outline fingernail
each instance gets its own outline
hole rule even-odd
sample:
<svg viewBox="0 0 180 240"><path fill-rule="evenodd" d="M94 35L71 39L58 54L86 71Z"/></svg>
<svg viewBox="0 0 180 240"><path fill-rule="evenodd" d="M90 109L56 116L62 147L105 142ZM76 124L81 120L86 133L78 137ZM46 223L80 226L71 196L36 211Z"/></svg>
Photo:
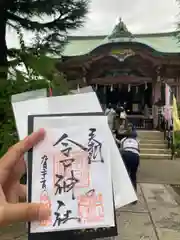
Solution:
<svg viewBox="0 0 180 240"><path fill-rule="evenodd" d="M45 129L44 128L40 128L38 131L38 133L45 134Z"/></svg>
<svg viewBox="0 0 180 240"><path fill-rule="evenodd" d="M39 209L39 217L38 215L39 220L48 220L51 214L51 212L50 208L49 208L46 206L42 204Z"/></svg>

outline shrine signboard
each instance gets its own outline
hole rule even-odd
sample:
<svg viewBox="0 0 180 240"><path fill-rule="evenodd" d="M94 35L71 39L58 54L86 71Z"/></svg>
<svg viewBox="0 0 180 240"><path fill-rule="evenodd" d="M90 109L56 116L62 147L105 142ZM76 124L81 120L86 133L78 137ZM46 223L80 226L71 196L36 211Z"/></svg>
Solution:
<svg viewBox="0 0 180 240"><path fill-rule="evenodd" d="M129 49L113 49L110 54L110 55L115 57L121 62L122 62L127 58L131 56L135 56L135 52L133 50Z"/></svg>

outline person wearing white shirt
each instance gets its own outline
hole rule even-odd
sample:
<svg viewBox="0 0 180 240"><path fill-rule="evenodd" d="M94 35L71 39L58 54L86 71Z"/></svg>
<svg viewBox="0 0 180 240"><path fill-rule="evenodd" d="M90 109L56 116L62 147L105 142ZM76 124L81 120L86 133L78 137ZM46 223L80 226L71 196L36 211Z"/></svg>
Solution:
<svg viewBox="0 0 180 240"><path fill-rule="evenodd" d="M125 165L135 190L137 191L137 171L139 166L140 158L140 153L139 142L137 139L137 133L133 131L127 133L127 137L123 138L121 141L121 154Z"/></svg>
<svg viewBox="0 0 180 240"><path fill-rule="evenodd" d="M125 120L126 120L127 116L127 115L124 109L123 109L121 113L120 114L120 119Z"/></svg>
<svg viewBox="0 0 180 240"><path fill-rule="evenodd" d="M105 112L105 116L106 114L108 119L108 124L111 130L113 130L114 125L114 121L116 113L112 107L110 103L108 106L108 107Z"/></svg>

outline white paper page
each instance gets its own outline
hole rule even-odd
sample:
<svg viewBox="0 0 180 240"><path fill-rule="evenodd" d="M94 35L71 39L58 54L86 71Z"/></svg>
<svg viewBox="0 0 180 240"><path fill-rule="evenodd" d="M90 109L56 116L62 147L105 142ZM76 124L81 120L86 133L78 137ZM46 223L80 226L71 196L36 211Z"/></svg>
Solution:
<svg viewBox="0 0 180 240"><path fill-rule="evenodd" d="M48 103L47 99L49 98L38 98L40 99L35 99L24 101L23 101L12 103L13 110L15 118L17 129L20 140L24 139L27 135L28 134L28 130L27 123L28 115L37 114L41 114L48 113Z"/></svg>
<svg viewBox="0 0 180 240"><path fill-rule="evenodd" d="M94 92L93 88L90 86L86 86L88 87L79 88L81 89L72 90L71 92L75 94L79 94L83 93Z"/></svg>
<svg viewBox="0 0 180 240"><path fill-rule="evenodd" d="M107 138L105 129L109 127L101 121L101 124L96 124L94 129L91 130L91 124L87 125L64 128L52 128L47 129L46 137L33 151L32 193L32 202L41 202L50 204L52 211L51 218L46 222L41 222L31 223L31 232L42 232L91 228L108 227L114 226L114 214L112 188L111 175L110 152L108 146ZM65 221L67 210L71 211L69 214L69 219ZM61 217L64 220L60 221Z"/></svg>
<svg viewBox="0 0 180 240"><path fill-rule="evenodd" d="M44 98L26 101L16 103L12 103L14 113L16 121L17 128L20 138L21 139L26 138L28 130L27 121L28 115L37 114L70 113L83 113L102 112L102 109L95 93L91 92L92 93L88 93L73 95L69 95L56 97ZM119 160L119 153L117 148L113 153L113 160L112 164L113 174L113 182L114 186L115 198L116 208L121 207L130 203L131 202L135 201L136 197L134 193L132 186L128 182L125 187L124 180L124 173L126 177L128 175L124 170L122 174L121 172L123 164L123 170L125 165ZM39 127L43 127L41 124ZM112 139L112 133L111 136Z"/></svg>
<svg viewBox="0 0 180 240"><path fill-rule="evenodd" d="M25 134L23 130L26 128L27 124L27 119L25 122L25 119L23 118L24 112L25 114L28 110L29 113L32 113L33 109L32 109L31 105L27 108L29 109L23 108L23 104L19 104L19 102L26 101L26 102L31 99L35 100L35 99L48 97L47 96L47 89L38 89L38 90L23 92L24 93L15 94L11 96L11 101L15 119L16 123L16 126L19 138L22 139L25 137ZM25 160L27 160L27 154L25 154L24 157ZM42 111L44 111L44 108L41 108ZM20 136L22 135L22 137ZM26 131L27 133L27 130ZM22 131L22 134L21 133Z"/></svg>
<svg viewBox="0 0 180 240"><path fill-rule="evenodd" d="M48 103L49 113L58 113L62 114L69 113L83 113L102 112L102 109L98 99L95 93L93 92L88 92L90 93L85 93L72 95L68 95L57 97L52 97L48 98Z"/></svg>
<svg viewBox="0 0 180 240"><path fill-rule="evenodd" d="M118 149L115 142L112 134L109 128L104 128L107 132L107 139L105 139L109 142L109 146L111 153L111 164L112 178L114 191L115 203L116 209L117 209L130 203L137 200L137 197L133 188L125 167ZM45 128L45 129L53 126L53 127L57 128L59 127L64 128L77 125L82 125L80 126L86 125L90 122L92 127L94 123L95 124L101 124L103 120L105 125L106 123L107 125L107 118L103 116L73 116L73 118L71 117L46 117L40 118L42 117L36 117L35 119L34 128L35 130L40 128L41 127Z"/></svg>
<svg viewBox="0 0 180 240"><path fill-rule="evenodd" d="M79 112L80 113L85 112L83 113L90 112L102 112L102 110L98 100L95 93L94 92L90 92L90 93L79 94L75 95L68 95L55 97L43 98L28 100L27 101L13 102L12 105L19 137L21 140L25 138L26 137L28 132L28 128L27 123L28 115L42 114L69 113L75 113Z"/></svg>
<svg viewBox="0 0 180 240"><path fill-rule="evenodd" d="M47 97L47 89L39 89L37 90L24 92L17 94L11 96L11 102L15 102L24 101L32 99L42 98L43 97Z"/></svg>

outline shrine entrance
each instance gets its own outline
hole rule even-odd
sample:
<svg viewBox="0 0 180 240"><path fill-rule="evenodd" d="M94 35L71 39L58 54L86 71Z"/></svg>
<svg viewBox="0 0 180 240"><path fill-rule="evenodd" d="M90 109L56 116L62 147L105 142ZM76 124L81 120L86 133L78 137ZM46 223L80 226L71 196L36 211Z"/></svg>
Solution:
<svg viewBox="0 0 180 240"><path fill-rule="evenodd" d="M147 111L152 115L152 98L153 68L153 63L146 55L144 56L140 51L137 54L130 49L123 48L119 46L119 50L115 45L111 44L116 50L111 50L112 55L105 55L92 63L90 73L91 77L90 82L92 83L102 105L106 107L110 103L115 107L118 105L124 106L125 109L128 115L146 115ZM104 53L108 49L104 47Z"/></svg>
<svg viewBox="0 0 180 240"><path fill-rule="evenodd" d="M152 85L153 84L150 83L146 84L133 86L125 84L117 86L114 86L113 90L112 87L108 87L106 93L106 104L107 106L109 102L110 103L116 106L116 105L120 105L125 107L126 112L129 114L144 114L144 109L146 105L148 108L152 108Z"/></svg>
<svg viewBox="0 0 180 240"><path fill-rule="evenodd" d="M125 105L125 108L128 115L137 120L135 125L139 128L147 129L158 128L159 124L159 111L158 107L160 103L162 103L163 98L161 94L162 90L162 84L167 81L176 89L177 98L180 102L180 96L178 88L179 74L179 54L173 54L158 52L151 45L146 45L146 41L142 42L143 36L138 35L134 36L127 28L121 19L114 28L111 34L100 39L95 36L88 39L87 37L83 38L83 41L87 41L87 44L80 46L81 51L78 50L76 56L64 55L57 65L57 69L65 74L71 89L73 89L90 85L94 87L102 106L106 107L109 102L116 106L118 104ZM145 109L152 110L149 115L145 113ZM85 51L81 49L84 45L88 47ZM88 46L88 43L92 41L93 42L92 46ZM77 42L79 38L75 37L73 41ZM92 48L93 44L97 45L93 48ZM79 55L80 51L84 54ZM156 34L152 35L154 39ZM159 34L158 38L162 38ZM139 123L143 120L143 124ZM82 41L80 38L80 45Z"/></svg>
<svg viewBox="0 0 180 240"><path fill-rule="evenodd" d="M128 121L133 123L134 126L138 129L151 129L153 128L152 105L152 83L143 84L133 84L135 85L126 84L116 85L118 84L110 85L93 85L94 88L97 94L99 101L105 110L110 102L115 110L117 106L122 106L124 107L127 114Z"/></svg>
<svg viewBox="0 0 180 240"><path fill-rule="evenodd" d="M150 83L146 84L139 84L135 85L125 84L119 85L105 86L107 85L101 86L97 86L96 90L100 103L107 106L110 102L115 108L118 105L124 106L125 109L128 115L144 115L146 105L146 108L151 109L152 107L152 85L153 84Z"/></svg>

